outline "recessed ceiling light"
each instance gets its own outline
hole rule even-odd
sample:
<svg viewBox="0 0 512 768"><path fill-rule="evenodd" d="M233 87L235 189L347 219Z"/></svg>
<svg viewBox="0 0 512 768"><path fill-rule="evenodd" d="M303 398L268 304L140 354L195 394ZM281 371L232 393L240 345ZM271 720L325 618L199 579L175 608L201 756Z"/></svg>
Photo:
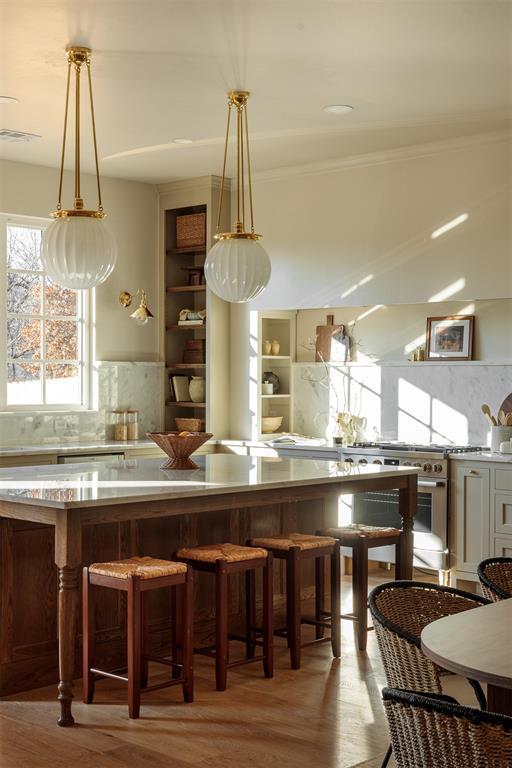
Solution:
<svg viewBox="0 0 512 768"><path fill-rule="evenodd" d="M176 144L192 144L193 142L193 140L192 139L184 138L175 138L171 140L173 141L172 142Z"/></svg>
<svg viewBox="0 0 512 768"><path fill-rule="evenodd" d="M344 105L335 104L329 105L323 107L323 111L333 114L344 114L353 111L354 107L350 105Z"/></svg>
<svg viewBox="0 0 512 768"><path fill-rule="evenodd" d="M18 103L19 100L17 98L8 96L0 95L0 104L11 104Z"/></svg>

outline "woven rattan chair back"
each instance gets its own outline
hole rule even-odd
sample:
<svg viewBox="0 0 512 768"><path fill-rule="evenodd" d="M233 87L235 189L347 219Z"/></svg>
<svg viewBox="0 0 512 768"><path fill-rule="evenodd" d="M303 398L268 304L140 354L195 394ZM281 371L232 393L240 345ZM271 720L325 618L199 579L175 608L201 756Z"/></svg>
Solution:
<svg viewBox="0 0 512 768"><path fill-rule="evenodd" d="M512 765L512 718L458 705L452 697L436 694L419 694L414 692L385 688L383 692L383 701L390 732L394 756L397 768L504 768Z"/></svg>
<svg viewBox="0 0 512 768"><path fill-rule="evenodd" d="M480 581L483 594L488 599L495 602L512 597L512 558L504 557L494 557L481 562L478 567L478 574Z"/></svg>
<svg viewBox="0 0 512 768"><path fill-rule="evenodd" d="M442 692L440 676L447 673L428 659L421 650L420 634L424 627L437 619L473 608L488 602L485 598L450 588L427 583L406 581L384 583L370 592L369 603L388 685L395 688L403 688L418 691Z"/></svg>

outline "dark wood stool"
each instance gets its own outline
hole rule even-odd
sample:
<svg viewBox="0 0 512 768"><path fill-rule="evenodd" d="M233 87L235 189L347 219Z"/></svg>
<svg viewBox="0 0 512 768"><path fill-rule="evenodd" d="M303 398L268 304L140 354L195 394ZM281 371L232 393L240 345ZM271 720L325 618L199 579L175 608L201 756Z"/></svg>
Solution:
<svg viewBox="0 0 512 768"><path fill-rule="evenodd" d="M149 557L133 557L128 559L104 563L95 563L83 569L83 703L93 703L95 679L106 677L128 682L128 705L130 718L139 718L141 692L157 690L182 683L185 702L192 702L193 695L193 571L183 563L156 559ZM110 671L94 668L94 611L92 586L99 586L127 592L128 613L127 620L127 637L128 643L127 668ZM174 592L179 585L183 592L181 616L181 662L153 656L146 653L146 639L145 592L165 587L172 587ZM159 684L148 686L148 660L167 665L179 671L178 677ZM178 617L173 616L173 625ZM127 671L127 676L120 674Z"/></svg>
<svg viewBox="0 0 512 768"><path fill-rule="evenodd" d="M341 581L339 548L334 537L293 533L282 536L258 537L251 540L251 546L263 547L273 554L275 558L284 560L286 564L286 601L287 625L285 630L277 629L273 633L287 638L290 653L292 669L299 669L301 660L301 648L319 642L331 641L333 657L341 657L340 614L340 597ZM315 618L303 618L301 614L301 562L308 559L315 559ZM330 558L330 587L331 610L329 621L323 613L324 569L326 557ZM316 640L301 644L301 623L316 626ZM325 627L330 628L330 637L324 637Z"/></svg>
<svg viewBox="0 0 512 768"><path fill-rule="evenodd" d="M356 625L356 633L359 650L366 651L368 630L374 627L368 627L367 609L368 595L368 549L391 545L395 546L396 579L401 579L399 538L401 533L400 529L389 527L381 527L358 524L350 524L345 526L329 528L322 533L336 539L338 548L345 547L352 548L353 556L353 573L352 577L353 593L353 612L348 614L341 614L341 618L353 621Z"/></svg>
<svg viewBox="0 0 512 768"><path fill-rule="evenodd" d="M273 615L273 589L272 554L263 549L227 543L179 549L177 558L195 569L215 575L216 614L216 641L214 646L195 649L195 653L201 653L216 659L216 689L223 692L227 685L227 670L232 667L261 660L263 664L265 677L273 678L273 637L272 633ZM248 639L229 634L229 601L228 578L230 574L245 572L246 576L250 573L254 575L257 569L262 569L263 589L263 654L257 657L250 653ZM246 658L229 663L229 639L246 641ZM251 606L246 606L247 613Z"/></svg>

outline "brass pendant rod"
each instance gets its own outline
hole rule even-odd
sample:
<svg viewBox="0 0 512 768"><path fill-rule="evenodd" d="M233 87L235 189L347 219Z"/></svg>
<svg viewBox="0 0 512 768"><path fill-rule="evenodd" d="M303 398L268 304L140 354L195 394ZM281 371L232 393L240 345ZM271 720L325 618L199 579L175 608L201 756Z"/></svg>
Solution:
<svg viewBox="0 0 512 768"><path fill-rule="evenodd" d="M63 179L65 156L67 129L69 105L70 84L71 72L71 61L68 61L67 78L66 91L65 108L63 132L60 172L58 195L57 210L61 210L62 206L62 197Z"/></svg>
<svg viewBox="0 0 512 768"><path fill-rule="evenodd" d="M239 108L240 120L240 133L239 140L240 144L241 166L240 176L241 192L242 218L241 217L242 226L242 230L245 230L245 200L244 177L245 173L244 168L244 140L243 125L245 105L242 104Z"/></svg>
<svg viewBox="0 0 512 768"><path fill-rule="evenodd" d="M75 95L75 208L79 207L80 193L80 72L81 68L79 63L75 63L76 76Z"/></svg>
<svg viewBox="0 0 512 768"><path fill-rule="evenodd" d="M225 183L225 179L227 156L228 149L229 135L231 112L231 103L232 102L228 101L228 108L227 125L225 143L223 164L221 184L220 197L217 221L217 233L221 232L220 231L221 215L222 211Z"/></svg>
<svg viewBox="0 0 512 768"><path fill-rule="evenodd" d="M245 113L245 131L246 141L247 163L248 185L250 210L251 232L254 233L254 216L253 207L252 184L251 170L250 151L249 137L248 120L248 112L246 106Z"/></svg>
<svg viewBox="0 0 512 768"><path fill-rule="evenodd" d="M88 78L90 105L92 128L94 153L96 172L98 203L98 211L103 212L100 177L97 145L96 130L94 106L93 99L90 60L87 59L86 63Z"/></svg>
<svg viewBox="0 0 512 768"><path fill-rule="evenodd" d="M241 161L241 148L239 139L240 133L240 110L237 105L237 222L242 222L241 213L241 179L240 175Z"/></svg>

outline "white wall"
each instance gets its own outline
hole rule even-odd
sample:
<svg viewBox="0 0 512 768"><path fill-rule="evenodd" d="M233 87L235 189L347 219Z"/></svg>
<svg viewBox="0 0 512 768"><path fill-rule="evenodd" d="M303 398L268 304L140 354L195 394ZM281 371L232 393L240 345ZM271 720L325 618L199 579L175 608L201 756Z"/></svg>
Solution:
<svg viewBox="0 0 512 768"><path fill-rule="evenodd" d="M147 289L149 308L157 307L158 297L157 243L158 233L158 197L156 187L142 183L102 177L103 202L108 215L107 221L118 243L118 260L116 268L108 280L96 290L96 358L100 360L153 361L159 360L158 329L162 319L158 317L142 328L129 318L129 311L121 308L118 302L118 295L121 290L135 291L141 287ZM4 161L0 161L0 212L45 218L55 208L58 183L58 169ZM84 173L82 180L82 190L86 207L96 208L95 177ZM72 175L65 173L63 202L72 200Z"/></svg>
<svg viewBox="0 0 512 768"><path fill-rule="evenodd" d="M257 230L264 235L263 242L271 257L273 272L270 285L253 304L253 308L268 309L426 302L444 290L444 297L465 300L512 297L512 145L509 137L488 136L470 141L381 154L320 170L263 174L253 183ZM431 232L463 213L469 214L467 221L439 238L431 240Z"/></svg>

